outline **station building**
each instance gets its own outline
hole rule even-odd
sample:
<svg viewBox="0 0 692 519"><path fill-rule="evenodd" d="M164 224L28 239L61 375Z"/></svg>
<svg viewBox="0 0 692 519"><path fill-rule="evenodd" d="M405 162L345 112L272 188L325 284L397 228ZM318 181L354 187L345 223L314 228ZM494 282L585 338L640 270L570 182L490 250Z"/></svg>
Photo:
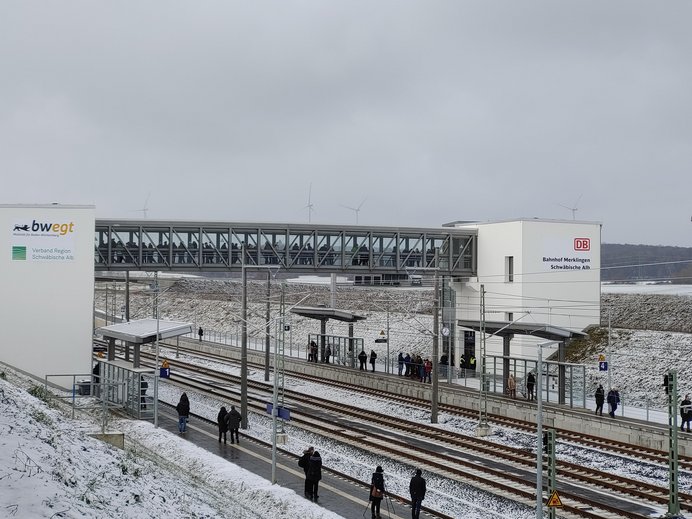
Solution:
<svg viewBox="0 0 692 519"><path fill-rule="evenodd" d="M493 322L511 329L512 325L521 325L524 330L548 326L581 333L589 327L600 323L601 239L601 224L594 222L524 218L512 220L481 223L475 222L455 222L449 226L477 230L477 243L476 276L452 282L457 320L461 322ZM536 359L538 343L545 342L545 338L533 337L529 334L512 337L511 356ZM459 330L455 346L455 358L464 353L466 359L480 351L479 333ZM486 341L486 354L501 356L503 352L502 338L492 337Z"/></svg>

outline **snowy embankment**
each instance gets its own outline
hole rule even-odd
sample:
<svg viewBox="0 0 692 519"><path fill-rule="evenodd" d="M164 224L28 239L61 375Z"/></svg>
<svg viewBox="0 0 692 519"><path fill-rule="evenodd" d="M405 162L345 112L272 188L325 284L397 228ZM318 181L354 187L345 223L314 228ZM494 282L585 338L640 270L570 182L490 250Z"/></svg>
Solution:
<svg viewBox="0 0 692 519"><path fill-rule="evenodd" d="M244 519L275 518L336 518L340 517L279 486L273 486L266 480L193 445L179 437L145 422L121 421L110 424L113 428L125 432L129 446L123 451L90 437L87 433L96 431L94 421L68 419L60 410L50 407L21 388L30 382L5 370L8 381L0 379L0 516L22 518L138 518L151 517L184 518L211 518L228 517Z"/></svg>

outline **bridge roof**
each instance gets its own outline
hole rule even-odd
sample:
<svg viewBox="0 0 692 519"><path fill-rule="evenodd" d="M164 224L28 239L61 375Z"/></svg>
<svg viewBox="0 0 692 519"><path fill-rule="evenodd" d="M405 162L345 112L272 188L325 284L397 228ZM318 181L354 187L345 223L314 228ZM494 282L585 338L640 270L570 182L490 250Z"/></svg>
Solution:
<svg viewBox="0 0 692 519"><path fill-rule="evenodd" d="M506 321L495 321L491 322L485 322L485 333L502 337L514 335L528 335L555 341L562 341L569 339L586 336L585 333L571 330L547 324L537 323L525 323ZM481 326L479 321L469 320L458 320L459 327L476 331L480 331Z"/></svg>

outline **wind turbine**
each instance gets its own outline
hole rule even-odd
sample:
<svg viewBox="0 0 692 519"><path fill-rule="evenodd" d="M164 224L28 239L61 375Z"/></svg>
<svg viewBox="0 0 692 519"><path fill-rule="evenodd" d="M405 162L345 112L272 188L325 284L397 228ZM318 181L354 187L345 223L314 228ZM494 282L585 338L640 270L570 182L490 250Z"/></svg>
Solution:
<svg viewBox="0 0 692 519"><path fill-rule="evenodd" d="M141 212L145 220L147 217L148 207L148 203L151 193L152 192L149 192L145 200L144 207L141 209L136 210L133 212Z"/></svg>
<svg viewBox="0 0 692 519"><path fill-rule="evenodd" d="M366 196L356 208L340 204L343 207L351 210L354 211L356 220L356 225L358 224L359 214L360 210L364 203L367 199L367 197Z"/></svg>
<svg viewBox="0 0 692 519"><path fill-rule="evenodd" d="M311 215L314 209L314 204L312 204L311 199L311 193L312 183L310 183L309 186L308 201L307 205L302 209L308 209L308 223L311 223Z"/></svg>
<svg viewBox="0 0 692 519"><path fill-rule="evenodd" d="M583 194L580 194L573 206L574 207L570 207L560 204L556 204L560 206L571 211L572 211L572 216L574 221L576 219L575 214L578 209L578 204Z"/></svg>

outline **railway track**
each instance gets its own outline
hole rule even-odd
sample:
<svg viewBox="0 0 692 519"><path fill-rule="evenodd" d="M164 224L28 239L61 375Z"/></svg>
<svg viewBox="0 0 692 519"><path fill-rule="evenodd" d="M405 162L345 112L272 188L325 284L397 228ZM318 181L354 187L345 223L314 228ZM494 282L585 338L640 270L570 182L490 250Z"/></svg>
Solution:
<svg viewBox="0 0 692 519"><path fill-rule="evenodd" d="M597 436L583 433L577 433L563 428L554 428L559 439L563 443L568 442L575 445L592 449L602 452L661 465L667 467L668 461L668 452L655 449L602 438ZM430 401L413 397L325 379L319 377L296 372L287 372L291 377L301 380L360 393L378 398L386 398L391 401L419 408L423 410L430 410ZM489 413L488 418L493 424L529 434L536 435L536 423L529 422ZM478 411L457 406L438 404L438 410L462 418L473 420L478 419ZM179 350L188 354L216 361L236 363L228 359L221 359L217 356L180 345ZM678 462L679 470L692 472L692 457L686 456L678 456ZM248 365L258 369L264 369L264 365L248 361ZM461 388L454 388L449 390L470 392Z"/></svg>
<svg viewBox="0 0 692 519"><path fill-rule="evenodd" d="M333 402L286 389L285 396L299 412L293 414L292 424L361 449L373 449L387 452L392 458L408 464L414 463L432 467L441 475L456 481L461 481L493 491L515 496L520 502L529 503L535 501L535 455L524 450L503 446L481 439L444 431L425 424L415 423L374 412L365 412L362 408ZM649 512L640 513L626 510L603 501L585 497L583 492L573 490L587 485L599 492L605 490L612 494L640 500L649 505L659 506L668 502L666 490L660 487L559 461L558 468L561 484L560 492L566 505L564 510L577 517L625 517L640 518L649 516ZM235 396L234 392L222 388L230 383L240 384L239 377L217 370L177 361L177 380L201 392L207 392L219 397L221 390ZM271 387L265 383L248 380L248 387L258 394L271 392ZM252 408L264 414L266 399L261 398L252 402ZM683 508L692 509L692 496L680 496ZM481 460L492 460L498 467L485 466ZM332 418L327 421L317 415L327 411ZM413 440L416 444L416 455L410 454ZM180 369L189 370L190 375L183 374ZM407 452L402 460L401 452Z"/></svg>

